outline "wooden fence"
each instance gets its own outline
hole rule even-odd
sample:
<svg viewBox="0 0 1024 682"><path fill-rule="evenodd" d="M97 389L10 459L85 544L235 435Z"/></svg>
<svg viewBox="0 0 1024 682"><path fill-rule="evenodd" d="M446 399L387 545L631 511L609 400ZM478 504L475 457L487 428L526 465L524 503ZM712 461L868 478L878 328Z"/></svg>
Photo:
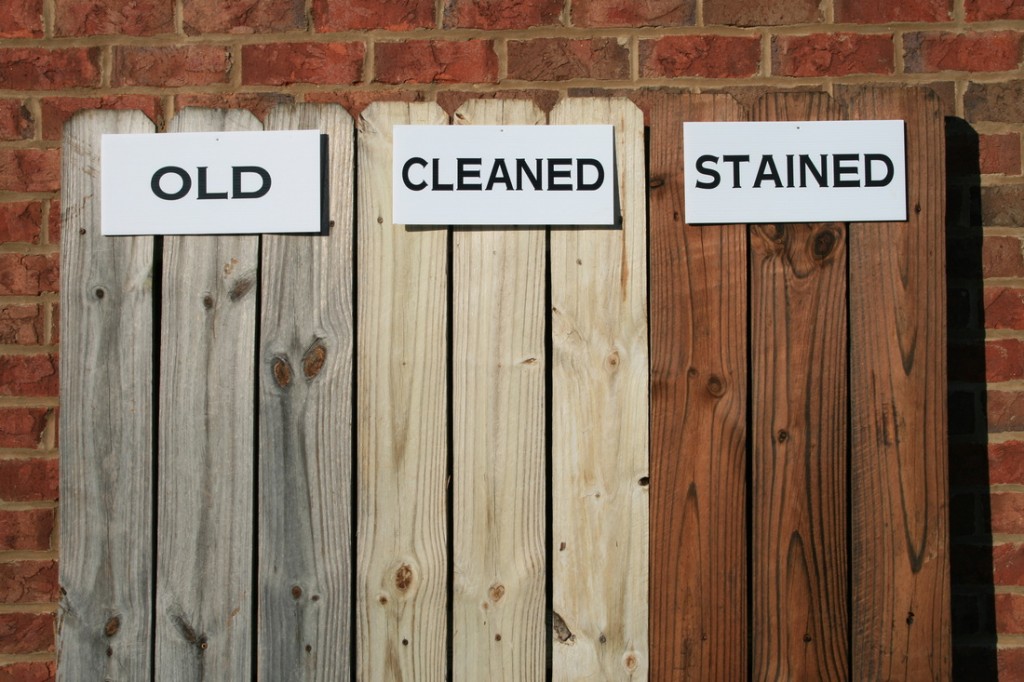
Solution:
<svg viewBox="0 0 1024 682"><path fill-rule="evenodd" d="M99 227L99 142L102 132L156 132L141 112L91 112L74 117L64 131L61 402L61 603L58 675L64 680L287 680L946 679L950 673L946 471L943 120L930 93L871 89L839 102L814 94L767 95L748 113L724 95L651 95L648 154L641 110L623 99L564 99L547 115L524 101L471 100L450 118L433 103L373 103L354 125L342 108L328 105L281 106L268 114L266 129L318 129L329 135L329 230L320 235L101 237ZM907 120L910 220L904 223L693 227L682 223L682 120L898 118ZM620 223L613 229L430 228L394 225L391 219L391 125L408 123L440 125L614 123ZM264 124L239 111L183 110L168 125L170 131L257 130Z"/></svg>

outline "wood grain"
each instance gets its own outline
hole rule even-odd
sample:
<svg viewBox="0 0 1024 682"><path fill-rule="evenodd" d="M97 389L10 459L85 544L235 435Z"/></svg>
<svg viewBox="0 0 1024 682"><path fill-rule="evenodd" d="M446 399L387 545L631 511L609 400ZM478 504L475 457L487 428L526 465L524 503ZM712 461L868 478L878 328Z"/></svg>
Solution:
<svg viewBox="0 0 1024 682"><path fill-rule="evenodd" d="M856 92L845 101L852 119L902 119L906 120L909 217L908 222L857 224L850 227L850 281L852 453L852 569L853 675L855 679L949 679L951 675L948 527L945 301L944 261L945 195L944 123L939 102L931 92L904 88Z"/></svg>
<svg viewBox="0 0 1024 682"><path fill-rule="evenodd" d="M448 578L446 526L447 450L447 230L401 226L392 223L392 126L399 124L447 124L448 118L440 108L433 104L371 103L358 121L357 308L357 497L358 521L357 598L357 678L364 680L444 680L446 673Z"/></svg>
<svg viewBox="0 0 1024 682"><path fill-rule="evenodd" d="M544 543L545 479L545 228L454 227L452 259L452 357L454 525L453 582L453 679L507 681L543 679L545 663L545 550ZM476 100L465 103L454 115L456 125L543 125L546 116L530 102L521 100Z"/></svg>
<svg viewBox="0 0 1024 682"><path fill-rule="evenodd" d="M234 680L250 678L252 621L254 418L254 371L258 236L168 236L164 240L160 383L156 654L157 680ZM262 129L260 123L246 111L185 109L169 125L170 132Z"/></svg>
<svg viewBox="0 0 1024 682"><path fill-rule="evenodd" d="M847 391L846 230L843 224L790 224L754 226L750 236L752 408L753 624L753 669L755 678L832 680L848 678L847 575ZM753 117L760 120L825 120L839 117L837 108L826 95L768 94L758 104Z"/></svg>
<svg viewBox="0 0 1024 682"><path fill-rule="evenodd" d="M303 105L275 107L266 119L268 130L318 130L328 136L325 184L330 225L325 235L265 235L262 239L262 284L259 364L260 416L258 526L259 530L258 599L258 669L260 680L347 680L350 672L352 514L352 425L354 129L351 117L339 105Z"/></svg>
<svg viewBox="0 0 1024 682"><path fill-rule="evenodd" d="M60 418L60 583L63 589L59 612L58 673L60 680L146 679L151 667L153 434L153 279L154 245L152 237L105 238L100 233L100 141L102 133L154 133L154 125L140 112L93 111L77 115L65 126L62 153L62 184Z"/></svg>
<svg viewBox="0 0 1024 682"><path fill-rule="evenodd" d="M683 223L682 121L742 121L744 114L732 98L719 95L658 96L651 101L650 187L651 463L651 678L657 680L735 680L747 675L746 519L747 357L747 226L690 226Z"/></svg>
<svg viewBox="0 0 1024 682"><path fill-rule="evenodd" d="M608 173L608 181L616 181L621 217L613 228L571 227L551 230L552 438L552 565L554 618L568 630L553 633L552 680L647 680L649 668L647 637L648 489L648 374L646 229L643 116L639 109L627 100L581 98L564 100L553 109L550 122L563 125L608 124L614 125L616 174Z"/></svg>

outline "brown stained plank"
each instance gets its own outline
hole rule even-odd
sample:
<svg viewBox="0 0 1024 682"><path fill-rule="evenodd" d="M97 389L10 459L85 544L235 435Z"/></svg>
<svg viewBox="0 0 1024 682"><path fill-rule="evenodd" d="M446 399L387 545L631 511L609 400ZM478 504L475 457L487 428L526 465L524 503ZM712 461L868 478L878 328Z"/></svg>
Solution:
<svg viewBox="0 0 1024 682"><path fill-rule="evenodd" d="M753 672L756 679L834 680L847 678L847 548L846 525L847 413L846 232L843 224L790 224L753 226L750 239L751 265L752 456L753 460L752 503L753 538L752 545ZM753 117L760 120L817 120L838 118L837 108L826 95L769 95L758 103Z"/></svg>
<svg viewBox="0 0 1024 682"><path fill-rule="evenodd" d="M650 639L651 680L692 680L741 679L747 671L745 518L747 342L747 245L745 226L686 226L683 222L682 121L743 120L739 104L726 96L663 96L651 102L650 185L651 470Z"/></svg>
<svg viewBox="0 0 1024 682"><path fill-rule="evenodd" d="M852 568L853 678L859 679L947 680L951 674L949 569L947 535L945 282L944 277L944 137L942 112L934 93L903 88L860 92L846 103L852 119L906 119L909 222L851 225L850 252L852 476Z"/></svg>

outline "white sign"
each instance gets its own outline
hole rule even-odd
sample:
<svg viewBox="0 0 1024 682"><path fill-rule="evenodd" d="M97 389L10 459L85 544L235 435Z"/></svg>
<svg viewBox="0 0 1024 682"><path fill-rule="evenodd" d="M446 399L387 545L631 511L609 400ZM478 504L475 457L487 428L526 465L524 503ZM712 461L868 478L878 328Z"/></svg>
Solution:
<svg viewBox="0 0 1024 682"><path fill-rule="evenodd" d="M551 126L464 126L394 126L393 221L400 224L443 225L613 225L615 176L612 125Z"/></svg>
<svg viewBox="0 0 1024 682"><path fill-rule="evenodd" d="M103 135L101 143L101 230L104 235L170 234L232 234L278 232L320 232L322 225L321 137L319 131L223 132Z"/></svg>
<svg viewBox="0 0 1024 682"><path fill-rule="evenodd" d="M904 121L818 121L814 122L684 122L685 219L687 223L740 223L898 221L907 219Z"/></svg>

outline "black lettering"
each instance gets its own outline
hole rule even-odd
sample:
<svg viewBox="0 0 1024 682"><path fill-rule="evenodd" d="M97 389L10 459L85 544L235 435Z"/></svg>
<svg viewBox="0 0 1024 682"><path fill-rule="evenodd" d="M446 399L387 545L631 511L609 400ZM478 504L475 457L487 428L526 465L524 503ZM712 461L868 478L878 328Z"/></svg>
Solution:
<svg viewBox="0 0 1024 682"><path fill-rule="evenodd" d="M427 161L419 157L412 157L403 165L402 174L403 182L407 188L413 191L420 191L426 188L427 184L425 181L417 183L413 183L410 178L410 170L413 165L418 165L425 168L427 165Z"/></svg>
<svg viewBox="0 0 1024 682"><path fill-rule="evenodd" d="M827 170L827 154L820 155L821 165L820 169L816 167L810 159L809 155L799 154L800 176L800 188L807 187L806 178L808 169L818 182L819 187L828 187Z"/></svg>
<svg viewBox="0 0 1024 682"><path fill-rule="evenodd" d="M698 179L696 182L696 187L702 189L714 189L721 183L721 175L713 168L707 166L708 163L717 164L718 157L711 155L702 155L697 160L696 167L698 172L711 178L712 179L707 181Z"/></svg>
<svg viewBox="0 0 1024 682"><path fill-rule="evenodd" d="M568 158L550 158L547 163L548 177L548 182L547 187L548 191L572 191L572 186L571 182L564 184L556 184L556 179L563 178L571 178L571 166L572 160ZM570 166L564 170L556 167Z"/></svg>
<svg viewBox="0 0 1024 682"><path fill-rule="evenodd" d="M220 192L212 193L207 190L207 173L208 167L198 167L198 192L197 199L203 200L208 199L228 199L228 192Z"/></svg>
<svg viewBox="0 0 1024 682"><path fill-rule="evenodd" d="M833 157L833 181L835 187L860 187L860 179L844 180L843 175L856 175L858 170L856 166L843 165L850 162L857 162L859 155L855 154L835 154Z"/></svg>
<svg viewBox="0 0 1024 682"><path fill-rule="evenodd" d="M467 166L473 165L479 166L482 162L482 158L457 158L457 186L458 190L482 190L482 185L478 182L471 184L465 181L470 178L480 179L480 171L479 167L474 169Z"/></svg>
<svg viewBox="0 0 1024 682"><path fill-rule="evenodd" d="M453 191L455 186L451 183L445 184L440 182L439 175L439 159L435 158L432 161L432 190L437 191Z"/></svg>
<svg viewBox="0 0 1024 682"><path fill-rule="evenodd" d="M509 176L509 172L503 158L499 158L495 160L485 188L488 192L493 188L495 184L500 183L505 185L507 191L512 191L514 188Z"/></svg>
<svg viewBox="0 0 1024 682"><path fill-rule="evenodd" d="M794 155L788 153L786 156L787 181L786 188L794 188Z"/></svg>
<svg viewBox="0 0 1024 682"><path fill-rule="evenodd" d="M232 199L242 199L259 198L264 196L269 192L272 183L270 174L265 169L255 166L240 166L232 168ZM247 173L258 175L261 180L261 184L259 188L251 191L244 191L242 188L242 175Z"/></svg>
<svg viewBox="0 0 1024 682"><path fill-rule="evenodd" d="M757 173L753 187L760 188L764 180L772 180L777 188L782 187L782 182L773 158L771 155L763 155Z"/></svg>
<svg viewBox="0 0 1024 682"><path fill-rule="evenodd" d="M175 200L180 199L187 195L191 188L192 181L187 172L183 169L173 166L167 166L157 170L152 177L151 182L151 188L154 194L158 197L165 200ZM181 179L182 185L180 189L174 193L164 192L160 183L164 176L171 174L177 175Z"/></svg>
<svg viewBox="0 0 1024 682"><path fill-rule="evenodd" d="M577 173L577 190L582 191L595 191L603 185L605 174L603 166L597 160L589 158L581 158L577 160L576 175ZM597 172L596 180L591 183L584 182L584 168L588 166L594 168Z"/></svg>
<svg viewBox="0 0 1024 682"><path fill-rule="evenodd" d="M865 180L864 185L867 187L876 187L887 186L893 180L894 174L894 166L892 160L887 156L883 154L865 154L864 160ZM880 162L886 167L886 173L884 177L878 180L874 179L872 172L872 163L876 161Z"/></svg>
<svg viewBox="0 0 1024 682"><path fill-rule="evenodd" d="M749 162L750 158L749 155L724 155L722 161L733 164L733 188L740 188L740 173L739 169L740 163Z"/></svg>
<svg viewBox="0 0 1024 682"><path fill-rule="evenodd" d="M535 172L531 173L525 159L521 158L516 158L516 190L522 190L523 185L522 182L524 173L529 180L534 190L538 191L542 190L542 159L535 159Z"/></svg>

